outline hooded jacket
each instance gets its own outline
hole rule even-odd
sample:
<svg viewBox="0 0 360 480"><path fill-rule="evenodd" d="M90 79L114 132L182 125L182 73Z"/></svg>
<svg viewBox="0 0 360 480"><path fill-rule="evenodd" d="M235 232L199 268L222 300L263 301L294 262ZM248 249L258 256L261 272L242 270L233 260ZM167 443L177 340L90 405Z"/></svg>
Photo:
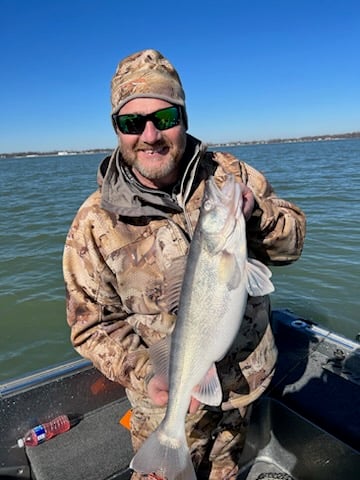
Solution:
<svg viewBox="0 0 360 480"><path fill-rule="evenodd" d="M182 274L186 256L194 229L197 222L206 179L213 174L221 184L227 173L232 173L251 188L256 200L254 211L247 224L248 249L251 255L269 265L289 264L300 257L305 235L305 217L302 211L294 205L277 197L265 177L249 165L226 153L208 151L200 141L188 135L181 179L168 191L155 190L142 186L123 162L118 148L100 164L98 175L99 189L90 196L80 208L70 228L64 249L63 266L67 297L67 320L71 330L71 340L78 353L92 362L106 377L123 385L133 405L151 405L146 389L148 379L152 371L147 351L150 346L172 332L176 319L176 306L168 301L164 281ZM270 305L268 297L250 297L239 334L227 355L217 364L224 395L223 409L245 406L257 398L270 383L276 360L276 348L269 323Z"/></svg>

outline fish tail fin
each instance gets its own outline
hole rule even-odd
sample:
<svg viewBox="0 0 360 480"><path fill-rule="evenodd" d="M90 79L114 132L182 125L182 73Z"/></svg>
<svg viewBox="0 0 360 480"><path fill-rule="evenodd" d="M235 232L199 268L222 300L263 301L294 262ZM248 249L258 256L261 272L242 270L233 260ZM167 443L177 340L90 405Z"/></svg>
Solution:
<svg viewBox="0 0 360 480"><path fill-rule="evenodd" d="M167 480L196 480L195 471L191 459L184 431L182 436L175 439L168 437L160 426L143 444L130 462L130 468L139 473L144 474L155 474Z"/></svg>

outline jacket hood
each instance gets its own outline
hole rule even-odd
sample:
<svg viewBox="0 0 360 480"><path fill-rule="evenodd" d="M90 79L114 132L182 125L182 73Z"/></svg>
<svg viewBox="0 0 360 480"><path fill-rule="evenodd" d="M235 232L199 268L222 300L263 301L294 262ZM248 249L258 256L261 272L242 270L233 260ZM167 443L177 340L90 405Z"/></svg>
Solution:
<svg viewBox="0 0 360 480"><path fill-rule="evenodd" d="M186 198L188 190L191 185L199 162L206 150L206 146L199 140L187 134L187 143L185 152L182 160L187 163L182 177L174 187L172 193L146 187L141 184L135 177L123 161L119 147L115 149L111 156L105 158L101 163L98 170L98 183L101 189L101 207L120 216L127 217L137 217L158 216L167 217L174 213L182 211Z"/></svg>

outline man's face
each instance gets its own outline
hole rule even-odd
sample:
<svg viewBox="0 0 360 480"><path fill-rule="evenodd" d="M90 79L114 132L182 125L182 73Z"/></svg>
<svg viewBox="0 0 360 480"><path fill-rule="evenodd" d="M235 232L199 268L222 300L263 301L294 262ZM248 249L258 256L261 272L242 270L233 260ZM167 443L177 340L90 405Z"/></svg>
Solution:
<svg viewBox="0 0 360 480"><path fill-rule="evenodd" d="M186 142L186 131L182 120L179 125L163 130L157 129L152 121L148 120L142 133L136 134L130 134L122 133L117 128L120 150L126 164L131 167L134 174L142 184L151 188L162 188L176 182L178 178L180 167L180 163L185 150ZM138 98L130 101L123 106L118 115L133 114L147 115L162 109L173 106L168 102L160 99L142 98Z"/></svg>

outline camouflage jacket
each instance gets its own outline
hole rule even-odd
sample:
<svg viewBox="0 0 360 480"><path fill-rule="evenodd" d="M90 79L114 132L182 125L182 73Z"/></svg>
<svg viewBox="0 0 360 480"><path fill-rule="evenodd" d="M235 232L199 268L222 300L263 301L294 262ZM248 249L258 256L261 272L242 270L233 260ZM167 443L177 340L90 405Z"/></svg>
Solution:
<svg viewBox="0 0 360 480"><path fill-rule="evenodd" d="M70 228L64 250L63 265L67 296L67 318L71 331L71 340L78 353L92 362L106 377L124 385L133 404L148 403L146 381L151 373L151 362L146 354L147 348L172 331L177 316L167 304L164 289L164 279L180 257L185 258L198 216L206 178L213 174L221 181L226 172L232 172L253 190L256 201L255 209L247 224L248 248L252 255L269 265L290 263L300 257L305 233L305 217L301 210L292 204L277 197L271 186L262 174L228 153L210 152L198 141L189 135L185 155L187 163L179 183L169 192L151 190L140 185L123 164L118 148L100 164L98 176L100 188L89 197L80 208ZM269 324L270 303L267 297L250 298L240 332L232 348L217 366L224 391L224 409L245 405L260 395L269 382L276 362L276 349ZM128 354L142 349L144 355Z"/></svg>

